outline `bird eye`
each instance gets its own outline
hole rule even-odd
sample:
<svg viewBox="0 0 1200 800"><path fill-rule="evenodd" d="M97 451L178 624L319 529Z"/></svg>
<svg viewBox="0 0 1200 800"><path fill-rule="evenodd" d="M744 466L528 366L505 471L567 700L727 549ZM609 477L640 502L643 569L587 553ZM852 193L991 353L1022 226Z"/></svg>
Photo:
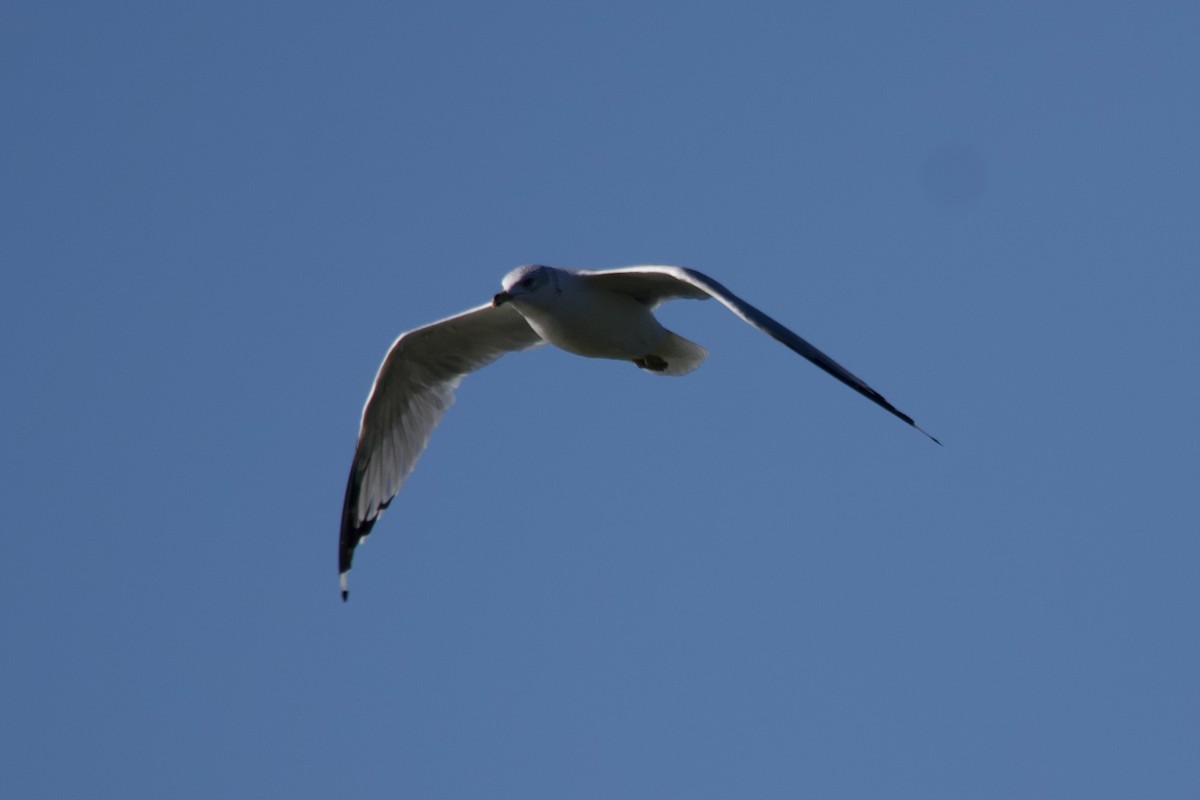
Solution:
<svg viewBox="0 0 1200 800"><path fill-rule="evenodd" d="M527 288L533 285L534 281L533 277L527 277L521 281L521 285Z"/></svg>

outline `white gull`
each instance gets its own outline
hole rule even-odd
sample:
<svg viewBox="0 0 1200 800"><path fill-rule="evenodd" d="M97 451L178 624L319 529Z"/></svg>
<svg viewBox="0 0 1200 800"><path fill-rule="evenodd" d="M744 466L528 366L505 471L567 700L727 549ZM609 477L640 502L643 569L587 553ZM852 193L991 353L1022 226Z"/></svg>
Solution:
<svg viewBox="0 0 1200 800"><path fill-rule="evenodd" d="M630 361L642 369L657 375L683 376L698 367L708 355L706 349L663 328L652 312L666 300L715 298L743 320L772 337L937 442L875 390L811 344L707 276L685 267L653 265L594 271L531 265L515 269L503 278L502 289L490 303L399 335L384 359L363 410L358 440L345 494L339 544L339 580L343 599L348 599L347 576L356 546L367 537L414 467L443 413L454 402L454 390L465 376L510 352L548 343L580 356Z"/></svg>

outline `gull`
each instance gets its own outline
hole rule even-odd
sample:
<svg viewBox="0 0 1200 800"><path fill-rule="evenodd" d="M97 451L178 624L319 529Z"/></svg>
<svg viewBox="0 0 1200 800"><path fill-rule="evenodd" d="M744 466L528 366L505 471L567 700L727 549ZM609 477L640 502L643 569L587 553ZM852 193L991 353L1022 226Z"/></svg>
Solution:
<svg viewBox="0 0 1200 800"><path fill-rule="evenodd" d="M491 302L400 335L392 345L378 371L364 408L344 499L339 545L339 582L343 600L348 599L347 577L356 546L363 542L411 472L443 414L454 401L454 391L466 375L489 364L505 354L549 343L579 356L628 361L653 375L682 376L696 369L707 357L707 349L664 328L654 316L654 308L669 299L716 299L744 321L767 334L933 440L941 443L859 378L798 335L702 273L680 266L651 265L592 271L527 264L508 273Z"/></svg>

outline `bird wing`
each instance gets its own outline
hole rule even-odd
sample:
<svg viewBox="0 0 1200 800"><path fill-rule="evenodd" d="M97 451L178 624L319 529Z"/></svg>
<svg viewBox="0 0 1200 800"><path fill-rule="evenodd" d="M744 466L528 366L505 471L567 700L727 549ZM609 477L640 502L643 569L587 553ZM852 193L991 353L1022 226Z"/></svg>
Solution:
<svg viewBox="0 0 1200 800"><path fill-rule="evenodd" d="M606 270L568 270L597 288L629 295L652 307L673 299L691 299L706 300L717 295L702 283L686 276L690 274L710 283L716 283L700 274L685 268L669 266L636 266Z"/></svg>
<svg viewBox="0 0 1200 800"><path fill-rule="evenodd" d="M348 596L346 580L355 547L365 538L412 471L431 434L448 407L454 402L454 390L466 375L498 359L507 352L525 349L544 342L513 307L487 304L399 335L380 367L363 411L358 440L345 494L339 544L339 571L343 600Z"/></svg>
<svg viewBox="0 0 1200 800"><path fill-rule="evenodd" d="M652 306L671 299L712 296L747 323L769 335L831 375L938 443L937 439L919 427L912 418L897 409L869 385L810 343L777 321L739 297L715 280L695 270L677 266L649 265L578 273L585 281L598 288L627 293Z"/></svg>

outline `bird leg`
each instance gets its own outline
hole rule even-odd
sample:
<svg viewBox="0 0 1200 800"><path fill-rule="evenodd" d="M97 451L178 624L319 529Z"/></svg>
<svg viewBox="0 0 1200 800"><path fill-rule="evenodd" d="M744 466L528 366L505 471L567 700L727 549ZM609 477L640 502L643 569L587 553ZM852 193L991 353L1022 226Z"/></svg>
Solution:
<svg viewBox="0 0 1200 800"><path fill-rule="evenodd" d="M635 365L642 369L655 372L661 372L666 370L668 366L668 362L656 355L652 354L631 360Z"/></svg>

